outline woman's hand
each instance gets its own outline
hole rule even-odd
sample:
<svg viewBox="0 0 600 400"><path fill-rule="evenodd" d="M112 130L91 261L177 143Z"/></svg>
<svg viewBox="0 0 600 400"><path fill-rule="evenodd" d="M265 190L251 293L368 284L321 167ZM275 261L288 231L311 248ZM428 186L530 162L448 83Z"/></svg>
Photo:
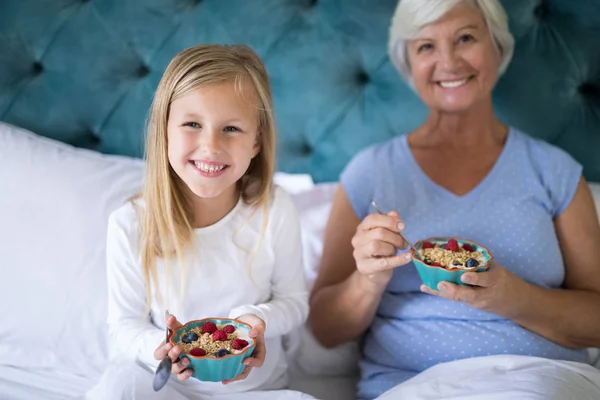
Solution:
<svg viewBox="0 0 600 400"><path fill-rule="evenodd" d="M252 328L249 334L250 338L254 339L256 343L256 346L252 355L244 359L243 363L245 366L244 370L238 375L231 379L222 381L223 384L228 384L233 382L242 380L247 378L253 367L260 368L264 362L266 354L266 350L264 340L264 335L266 328L266 323L259 317L253 314L245 314L235 319L249 324Z"/></svg>
<svg viewBox="0 0 600 400"><path fill-rule="evenodd" d="M436 291L429 288L425 285L421 285L422 292L460 302L464 302L477 309L493 313L506 318L513 319L521 308L522 304L527 301L528 295L531 285L497 263L492 263L489 269L484 272L467 272L461 277L462 281L474 286L463 286L444 281L439 283Z"/></svg>
<svg viewBox="0 0 600 400"><path fill-rule="evenodd" d="M157 360L161 360L168 355L173 362L171 372L176 375L179 381L183 381L187 379L191 376L193 371L190 369L186 369L189 364L189 360L185 358L179 360L179 356L181 352L181 348L178 346L174 346L170 343L166 343L163 341L156 349L154 353L154 358ZM169 314L166 319L166 324L169 329L174 330L182 326L182 325L173 315Z"/></svg>
<svg viewBox="0 0 600 400"><path fill-rule="evenodd" d="M359 225L352 240L352 245L354 249L353 255L355 259L358 271L370 281L379 290L385 288L391 278L394 268L406 264L411 261L410 253L396 255L398 249L404 249L408 246L399 234L406 226L395 211L391 211L387 215L375 214L368 215Z"/></svg>

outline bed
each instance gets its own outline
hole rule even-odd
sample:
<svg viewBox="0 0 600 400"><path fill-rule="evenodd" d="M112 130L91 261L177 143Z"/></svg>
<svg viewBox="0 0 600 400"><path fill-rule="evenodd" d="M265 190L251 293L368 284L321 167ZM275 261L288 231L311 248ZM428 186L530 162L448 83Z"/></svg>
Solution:
<svg viewBox="0 0 600 400"><path fill-rule="evenodd" d="M411 90L403 84L386 55L386 37L396 0L144 0L4 0L0 5L0 288L0 397L13 400L78 398L95 384L107 364L104 246L107 215L138 189L143 175L144 122L154 89L169 59L183 48L199 43L244 43L254 48L265 61L272 81L279 132L277 182L292 193L302 215L304 256L307 284L313 284L320 255L324 224L339 173L353 155L367 146L410 131L422 121L427 111ZM513 126L564 148L584 165L584 173L600 203L600 133L600 56L596 48L600 34L600 7L596 0L504 0L517 43L514 60L496 88L494 99L499 116ZM357 375L358 346L354 343L329 351L320 347L306 328L288 338L291 351L295 351L290 387L327 400L352 399ZM598 352L590 349L590 362L598 362ZM513 359L506 362L515 368L522 366Z"/></svg>

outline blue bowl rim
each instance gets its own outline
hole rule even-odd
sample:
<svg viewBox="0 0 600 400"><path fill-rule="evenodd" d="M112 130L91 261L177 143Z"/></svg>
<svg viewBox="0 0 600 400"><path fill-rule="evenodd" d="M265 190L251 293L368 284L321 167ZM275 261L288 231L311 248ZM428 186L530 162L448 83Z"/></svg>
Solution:
<svg viewBox="0 0 600 400"><path fill-rule="evenodd" d="M479 248L485 249L486 252L489 257L485 264L478 265L477 267L471 268L449 269L444 267L438 266L434 266L424 263L420 258L415 256L415 251L411 246L410 250L411 256L413 260L418 262L427 267L434 269L440 269L452 273L459 273L481 270L487 270L490 266L494 258L488 248L472 240L465 239L457 237L429 237L429 238L417 241L414 245L415 248L420 246L425 242L432 242L449 241L450 239L454 239L461 242L466 243L472 244Z"/></svg>
<svg viewBox="0 0 600 400"><path fill-rule="evenodd" d="M211 321L222 321L221 324L225 321L231 321L248 327L250 332L252 328L249 324L236 319L226 318L205 318L197 320L191 320L177 329L171 331L171 333L169 336L169 341L174 347L176 344L174 340L176 333L182 330L191 324L208 322ZM191 354L181 352L181 355L200 360L201 359L207 359L222 360L226 359L230 357L236 357L244 355L248 351L256 346L256 340L251 338L253 344L244 348L242 352L238 353L232 353L222 357L216 357L208 355L202 356L195 356Z"/></svg>

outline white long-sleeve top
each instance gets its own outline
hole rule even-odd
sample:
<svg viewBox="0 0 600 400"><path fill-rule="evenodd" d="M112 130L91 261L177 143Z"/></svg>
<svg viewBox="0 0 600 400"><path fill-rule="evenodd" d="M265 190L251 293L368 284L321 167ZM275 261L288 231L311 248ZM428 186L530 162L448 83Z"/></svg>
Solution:
<svg viewBox="0 0 600 400"><path fill-rule="evenodd" d="M140 239L140 226L136 206L128 203L112 213L109 219L107 241L108 315L111 355L140 361L153 369L159 364L153 357L154 350L165 338L164 306L181 322L210 317L225 317L234 318L247 313L255 314L266 322L265 344L267 355L262 368L254 368L247 379L228 385L199 381L193 378L181 383L172 378L172 384L190 386L204 394L282 388L287 384L287 363L282 344L282 336L298 328L305 322L308 312L308 295L305 285L302 258L300 224L297 210L289 194L279 187L274 187L268 212L268 220L261 244L254 254L253 262L248 267L248 259L259 239L263 222L261 209L248 219L253 210L240 200L230 213L213 225L194 230L195 255L190 263L185 292L180 301L172 294L162 307L153 299L150 316L144 316L146 297L139 245ZM180 293L180 266L175 264L170 280L169 294ZM161 296L165 297L165 264L159 259L157 265Z"/></svg>

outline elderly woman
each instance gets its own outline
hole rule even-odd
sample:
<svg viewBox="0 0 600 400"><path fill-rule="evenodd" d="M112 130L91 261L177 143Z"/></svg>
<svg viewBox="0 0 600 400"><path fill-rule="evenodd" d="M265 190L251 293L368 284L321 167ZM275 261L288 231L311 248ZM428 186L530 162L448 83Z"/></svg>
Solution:
<svg viewBox="0 0 600 400"><path fill-rule="evenodd" d="M359 397L369 399L435 365L465 358L506 354L586 362L586 347L600 347L600 229L592 197L582 174L582 166L561 149L531 137L499 121L493 110L491 91L511 59L513 43L504 10L497 0L401 0L391 28L390 57L404 79L410 84L430 110L425 123L413 132L367 149L356 156L343 172L326 231L322 264L311 297L310 325L316 338L327 348L363 337ZM400 233L412 242L436 235L469 238L488 247L496 258L488 272L464 274L462 279L473 287L441 282L435 291L422 285ZM388 214L379 216L370 206L373 198Z"/></svg>

